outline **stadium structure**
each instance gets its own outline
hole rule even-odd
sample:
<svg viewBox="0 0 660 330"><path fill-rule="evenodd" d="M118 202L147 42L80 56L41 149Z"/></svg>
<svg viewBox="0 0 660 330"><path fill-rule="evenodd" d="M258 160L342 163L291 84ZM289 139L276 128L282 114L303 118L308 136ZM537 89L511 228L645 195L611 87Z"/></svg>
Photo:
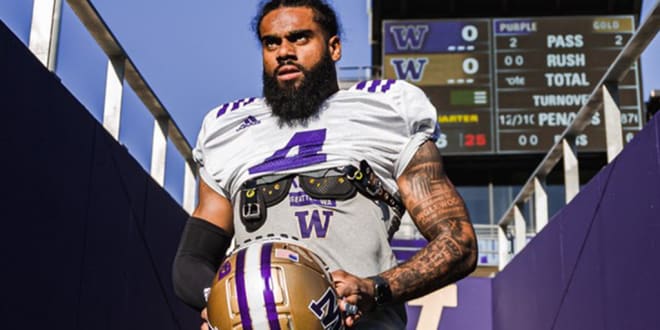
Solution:
<svg viewBox="0 0 660 330"><path fill-rule="evenodd" d="M656 89L646 102L642 94L639 57L660 28L660 3L656 2L647 15L641 17L641 0L580 0L564 1L466 0L462 1L370 0L372 62L362 67L340 67L340 86L347 86L361 80L405 79L421 87L437 108L442 134L437 142L450 176L465 198L477 231L480 252L478 270L466 279L408 303L408 329L528 330L533 329L660 329L656 259L660 253L660 118L657 113L660 95ZM171 265L183 226L195 203L196 171L190 143L90 0L34 0L29 43L25 44L1 21L0 25L2 81L4 163L2 252L3 270L2 328L44 327L58 329L190 329L199 327L199 316L174 296L171 280ZM108 58L103 122L96 121L54 73L61 9L68 5ZM146 172L118 139L123 89L131 89L154 118L151 167ZM180 204L163 188L167 143L173 144L185 163L183 198ZM424 240L407 218L391 243L402 262L424 245Z"/></svg>

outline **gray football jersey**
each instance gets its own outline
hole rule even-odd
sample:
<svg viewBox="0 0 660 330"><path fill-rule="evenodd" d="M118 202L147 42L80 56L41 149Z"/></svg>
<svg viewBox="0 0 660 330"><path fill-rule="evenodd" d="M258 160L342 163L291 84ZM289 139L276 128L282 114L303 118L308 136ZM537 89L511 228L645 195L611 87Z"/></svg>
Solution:
<svg viewBox="0 0 660 330"><path fill-rule="evenodd" d="M402 80L373 80L359 83L347 90L340 90L329 98L316 117L310 120L306 126L280 126L263 99L257 98L246 98L222 105L210 111L204 119L193 155L200 166L200 176L210 187L231 200L246 180L264 175L307 172L350 164L357 165L361 159L366 159L385 184L388 190L394 193L398 191L396 180L421 144L435 135L437 126L435 109L421 89Z"/></svg>
<svg viewBox="0 0 660 330"><path fill-rule="evenodd" d="M355 197L345 200L311 198L300 186L299 177L295 177L285 198L277 204L266 209L266 221L257 229L248 230L242 223L239 193L242 186L247 180L292 174L319 174L325 170L352 165L358 167L361 160L366 160L391 194L398 194L396 179L401 174L420 145L437 134L436 111L423 92L418 88L404 81L394 80L374 80L360 83L347 90L339 91L328 99L318 114L304 126L280 126L263 99L242 99L213 109L205 118L193 155L200 166L200 178L215 191L229 199L234 207L235 243L240 246L256 240L284 237L293 239L315 252L327 263L329 270L342 269L361 277L375 275L396 265L396 260L388 242L388 230L395 212L383 203L372 200L359 193ZM400 319L401 307L370 316L384 320L393 326L392 319Z"/></svg>

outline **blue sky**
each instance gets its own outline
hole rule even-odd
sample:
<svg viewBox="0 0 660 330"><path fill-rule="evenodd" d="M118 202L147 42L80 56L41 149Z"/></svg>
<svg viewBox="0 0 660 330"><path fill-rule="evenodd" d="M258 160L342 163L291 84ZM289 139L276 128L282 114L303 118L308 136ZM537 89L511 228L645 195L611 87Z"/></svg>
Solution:
<svg viewBox="0 0 660 330"><path fill-rule="evenodd" d="M184 2L169 0L92 0L95 6L147 81L175 120L191 144L195 143L197 131L206 112L213 107L235 99L261 95L261 64L259 48L250 28L250 23L257 7L258 0L225 1L213 0L199 0ZM97 119L102 118L106 63L105 56L64 1L59 53L56 71L64 83L81 101ZM371 63L367 9L368 0L333 0L333 4L339 13L344 28L343 57L338 66L365 66ZM151 116L130 89L125 88L120 139L145 169L149 168L153 122ZM33 1L29 0L0 1L0 17L24 43L28 40ZM651 89L660 89L660 38L657 37L642 56L643 99L647 100ZM170 142L168 153L165 186L175 199L181 201L183 162ZM642 18L657 0L644 0Z"/></svg>
<svg viewBox="0 0 660 330"><path fill-rule="evenodd" d="M261 59L257 41L251 31L250 24L258 5L258 0L225 1L211 0L194 0L182 5L181 1L163 0L93 0L92 2L161 101L173 117L190 143L194 145L203 116L213 107L232 100L261 94ZM56 71L66 85L97 119L102 120L103 100L107 59L65 2L63 8L60 44ZM153 123L151 116L129 87L124 90L120 135L120 140L145 169L149 169ZM346 37L343 44L344 55L341 66L369 65L371 59L368 32L366 0L336 0L333 5L340 13ZM24 43L28 42L33 1L29 0L0 1L0 17ZM174 198L181 202L182 188L183 162L170 142L168 146L165 186Z"/></svg>

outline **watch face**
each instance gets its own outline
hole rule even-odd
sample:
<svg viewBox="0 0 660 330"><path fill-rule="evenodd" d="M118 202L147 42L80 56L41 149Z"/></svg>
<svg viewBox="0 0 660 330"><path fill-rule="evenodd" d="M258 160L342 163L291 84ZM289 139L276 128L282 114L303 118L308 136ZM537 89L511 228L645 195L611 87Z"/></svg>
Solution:
<svg viewBox="0 0 660 330"><path fill-rule="evenodd" d="M378 276L375 276L371 278L374 282L374 300L377 305L381 305L390 301L391 299L391 291L388 283L382 278Z"/></svg>

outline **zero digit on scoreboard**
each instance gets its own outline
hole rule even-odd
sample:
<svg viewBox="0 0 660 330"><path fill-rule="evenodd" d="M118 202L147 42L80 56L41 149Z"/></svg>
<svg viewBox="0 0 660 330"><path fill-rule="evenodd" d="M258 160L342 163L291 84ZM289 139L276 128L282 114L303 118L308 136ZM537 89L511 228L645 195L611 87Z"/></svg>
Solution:
<svg viewBox="0 0 660 330"><path fill-rule="evenodd" d="M461 35L464 41L469 42L474 42L478 37L478 30L476 26L472 25L467 25L463 27L461 31Z"/></svg>

